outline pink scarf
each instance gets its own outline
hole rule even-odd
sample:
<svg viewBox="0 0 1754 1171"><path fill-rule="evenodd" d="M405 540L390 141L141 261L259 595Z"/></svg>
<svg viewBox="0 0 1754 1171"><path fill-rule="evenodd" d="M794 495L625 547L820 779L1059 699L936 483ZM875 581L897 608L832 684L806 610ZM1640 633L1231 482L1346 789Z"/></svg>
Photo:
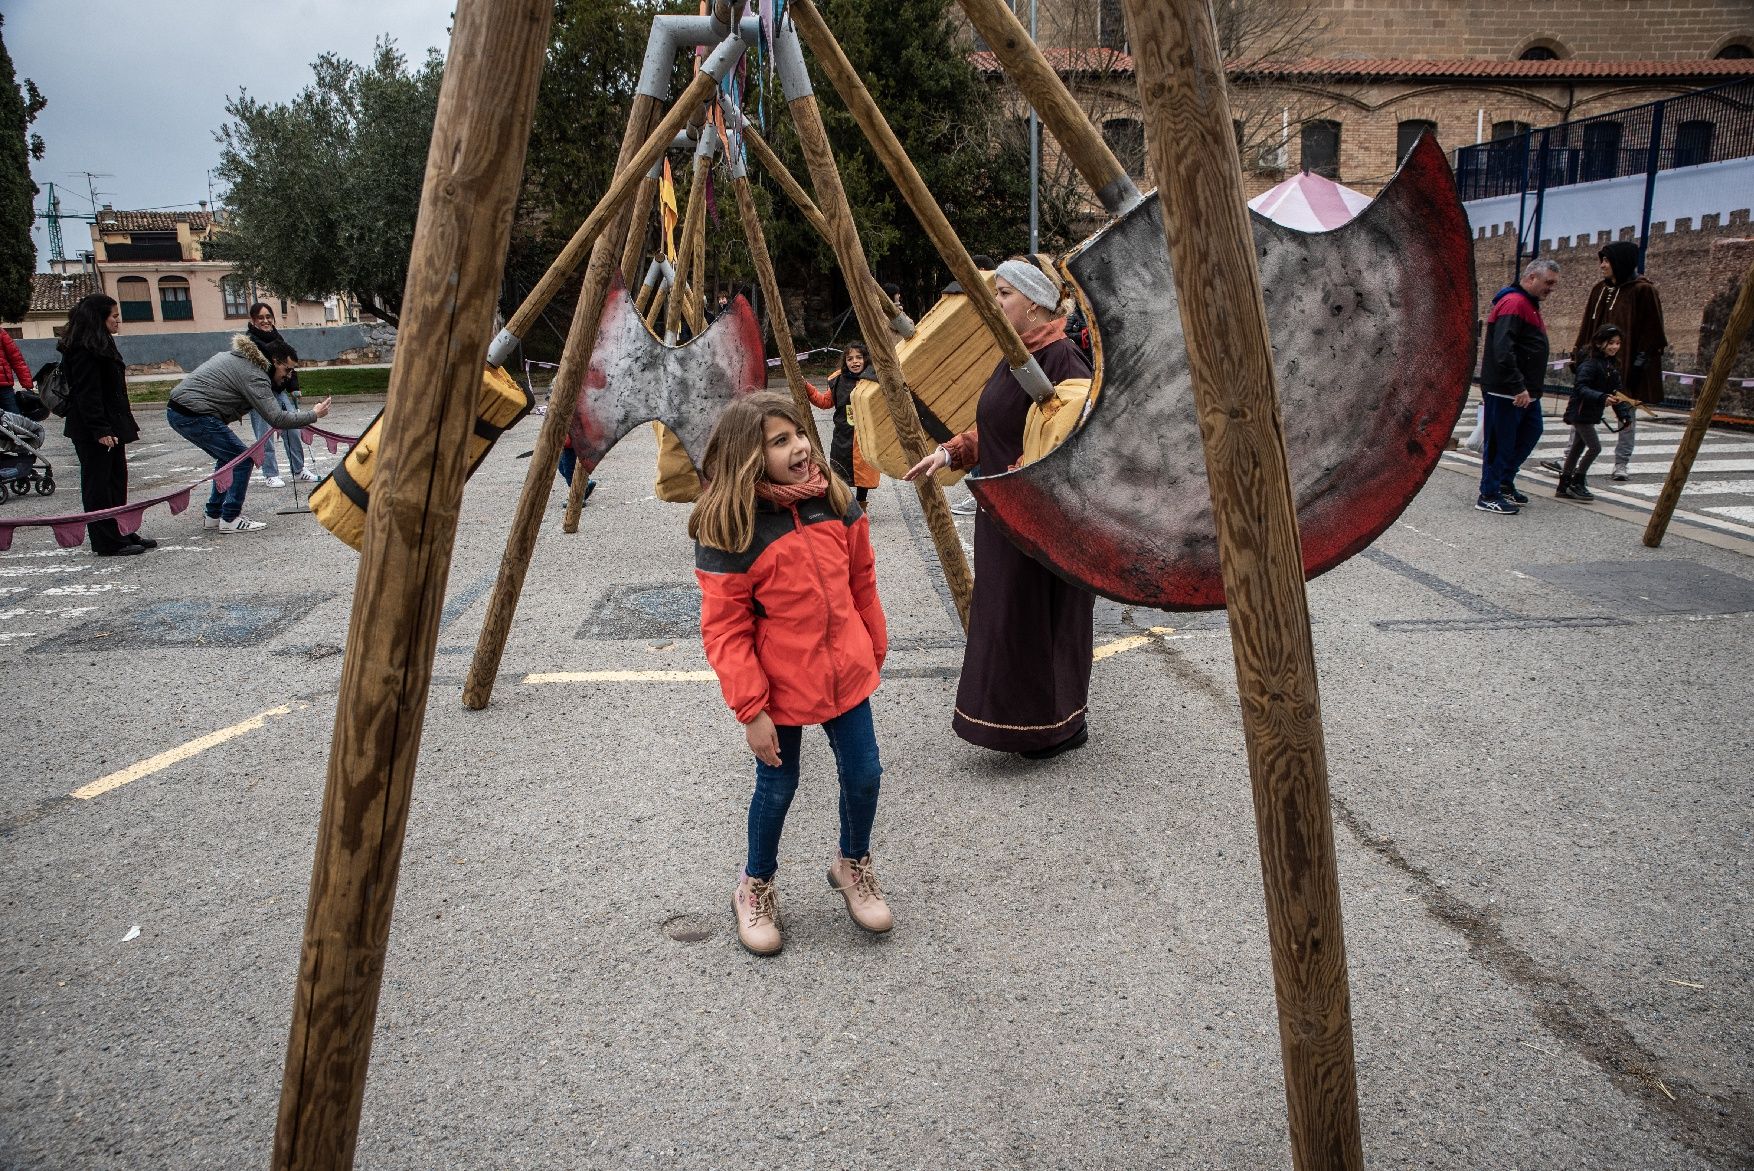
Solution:
<svg viewBox="0 0 1754 1171"><path fill-rule="evenodd" d="M1065 338L1067 321L1065 316L1052 319L1019 335L1028 353L1034 353L1055 341Z"/></svg>
<svg viewBox="0 0 1754 1171"><path fill-rule="evenodd" d="M781 484L765 479L758 480L755 487L756 496L776 505L784 507L794 505L804 500L825 495L827 490L827 482L820 467L812 462L808 479L798 484Z"/></svg>

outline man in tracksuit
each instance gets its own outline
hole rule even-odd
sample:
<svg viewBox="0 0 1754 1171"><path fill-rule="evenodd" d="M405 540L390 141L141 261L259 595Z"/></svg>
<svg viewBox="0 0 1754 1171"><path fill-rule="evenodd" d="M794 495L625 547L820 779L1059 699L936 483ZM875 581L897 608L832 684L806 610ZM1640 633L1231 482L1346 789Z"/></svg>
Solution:
<svg viewBox="0 0 1754 1171"><path fill-rule="evenodd" d="M1498 292L1486 319L1486 336L1480 376L1483 394L1485 442L1481 483L1475 508L1501 515L1515 515L1528 498L1517 490L1513 479L1523 463L1532 453L1542 434L1541 394L1551 350L1539 306L1558 284L1560 267L1554 261L1541 259L1530 262L1517 283Z"/></svg>

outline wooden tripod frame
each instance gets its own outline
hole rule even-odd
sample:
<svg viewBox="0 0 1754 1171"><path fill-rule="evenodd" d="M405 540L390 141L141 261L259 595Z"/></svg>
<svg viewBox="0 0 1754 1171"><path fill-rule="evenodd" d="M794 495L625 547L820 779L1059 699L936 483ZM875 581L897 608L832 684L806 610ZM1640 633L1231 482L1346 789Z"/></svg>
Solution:
<svg viewBox="0 0 1754 1171"><path fill-rule="evenodd" d="M277 1171L351 1166L411 790L465 470L464 453L547 39L550 0L459 0L415 236L403 322L408 360L393 371L343 671L273 1158ZM1362 1166L1344 949L1316 670L1265 315L1207 0L1126 0L1150 154L1175 272L1217 526L1254 797L1279 1014L1294 1167L1351 1171ZM610 190L567 249L592 255L464 697L468 707L485 706L615 268L628 268L628 200L689 110L717 85L704 71L648 136L656 98L635 97ZM903 444L917 458L926 447L885 326L891 314L870 276L813 96L788 102L879 379ZM1138 201L1131 183L1000 0L958 0L1111 211ZM919 482L925 508L954 590L966 596L966 561L943 548L949 518L935 481ZM1707 391L1714 391L1754 313L1754 272L1745 282ZM566 274L552 271L518 316L533 320ZM673 297L683 297L687 272L678 270ZM899 168L906 156L873 142Z"/></svg>

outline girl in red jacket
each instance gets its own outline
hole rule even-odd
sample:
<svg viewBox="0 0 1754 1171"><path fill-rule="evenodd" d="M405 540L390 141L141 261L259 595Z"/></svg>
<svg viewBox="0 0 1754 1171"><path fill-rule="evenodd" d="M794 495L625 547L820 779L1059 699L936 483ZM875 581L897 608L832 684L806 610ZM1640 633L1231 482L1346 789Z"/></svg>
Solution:
<svg viewBox="0 0 1754 1171"><path fill-rule="evenodd" d="M875 874L868 846L882 772L869 704L887 648L886 624L877 594L868 523L843 481L831 472L809 442L798 410L788 396L760 391L728 406L714 430L701 468L704 488L689 520L702 596L702 632L706 654L756 759L756 783L748 816L748 859L732 900L740 943L754 954L776 954L782 946L774 881L783 822L797 786L802 725L821 724L835 754L840 784L840 848L828 871L829 886L843 895L854 923L871 932L887 932L894 924Z"/></svg>

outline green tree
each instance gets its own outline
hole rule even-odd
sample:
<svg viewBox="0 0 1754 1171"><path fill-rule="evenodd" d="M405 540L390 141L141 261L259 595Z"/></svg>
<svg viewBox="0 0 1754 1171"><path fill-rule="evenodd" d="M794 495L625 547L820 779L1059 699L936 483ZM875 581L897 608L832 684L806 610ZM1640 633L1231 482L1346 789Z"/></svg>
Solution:
<svg viewBox="0 0 1754 1171"><path fill-rule="evenodd" d="M1026 249L1028 241L1028 141L1022 125L1004 117L995 93L969 63L970 40L953 17L954 0L822 0L819 9L969 251L1003 257ZM880 279L901 284L908 309L916 313L930 305L948 275L936 252L829 83L811 61L813 81L868 259ZM813 282L834 269L832 253L788 207L772 241L783 283ZM804 167L779 94L769 91L764 104L774 125L770 139L802 180ZM1059 227L1072 219L1057 206L1058 192L1044 190L1043 248L1056 248L1069 242Z"/></svg>
<svg viewBox="0 0 1754 1171"><path fill-rule="evenodd" d="M653 16L667 12L696 10L691 2L654 3L642 0L556 0L507 265L502 309L509 317L608 188L636 87ZM526 340L535 355L552 358L558 352L576 295L576 277L544 314L545 325Z"/></svg>
<svg viewBox="0 0 1754 1171"><path fill-rule="evenodd" d="M264 104L242 92L225 105L231 121L216 134L222 151L217 173L227 185L225 229L209 248L215 257L232 262L241 275L286 297L318 297L345 291L367 310L393 323L398 320L442 73L442 60L434 50L413 70L388 37L379 42L369 67L326 53L313 63L314 82L288 104Z"/></svg>
<svg viewBox="0 0 1754 1171"><path fill-rule="evenodd" d="M38 190L30 176L29 161L43 159L44 143L40 136L29 133L29 126L47 103L33 82L27 79L20 90L11 58L0 36L0 320L20 321L30 309L31 279L36 259L31 233L34 222L33 200Z"/></svg>

